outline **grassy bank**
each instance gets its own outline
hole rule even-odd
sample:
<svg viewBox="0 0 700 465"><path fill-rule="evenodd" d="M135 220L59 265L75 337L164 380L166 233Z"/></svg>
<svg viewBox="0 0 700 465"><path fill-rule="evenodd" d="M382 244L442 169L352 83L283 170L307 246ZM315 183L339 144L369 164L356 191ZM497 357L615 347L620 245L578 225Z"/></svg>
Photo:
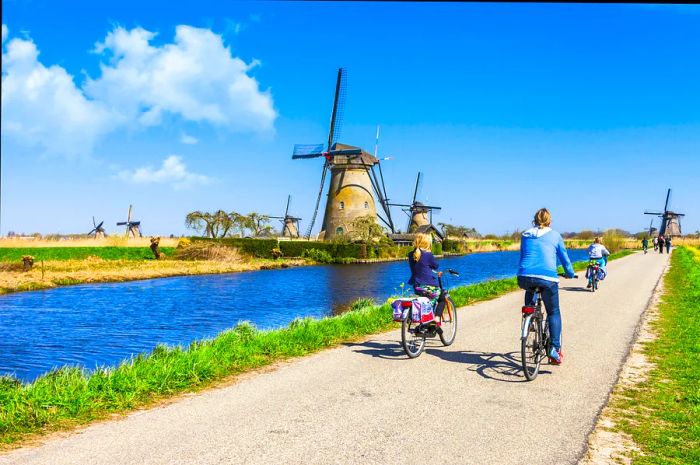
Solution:
<svg viewBox="0 0 700 465"><path fill-rule="evenodd" d="M29 255L34 257L36 263L42 260L49 261L82 260L92 257L94 257L104 260L146 260L155 259L152 251L147 247L105 246L92 246L90 247L6 247L0 248L0 262L14 262L19 263L23 256ZM175 247L161 247L160 250L168 256L174 252Z"/></svg>
<svg viewBox="0 0 700 465"><path fill-rule="evenodd" d="M342 315L318 320L310 319L297 320L286 328L269 331L259 331L247 323L224 332L215 338L196 342L186 347L157 347L152 353L137 356L114 368L105 368L90 372L75 368L64 368L41 377L29 385L10 378L0 378L0 444L11 444L33 435L68 428L113 414L148 405L173 395L187 391L200 389L234 375L290 358L305 355L368 335L396 328L388 305L376 306L363 299L349 312ZM494 298L518 289L515 277L456 288L451 293L457 305L462 306ZM577 270L585 267L585 263L576 263ZM612 257L618 258L630 252L625 252Z"/></svg>
<svg viewBox="0 0 700 465"><path fill-rule="evenodd" d="M96 257L90 257L83 260L60 260L37 263L30 272L23 272L20 265L14 264L3 269L6 264L0 263L0 294L55 288L59 286L105 282L119 282L177 276L227 273L305 265L305 260L297 259L274 260L260 259L249 259L238 261L199 260L195 261L177 260L106 260Z"/></svg>
<svg viewBox="0 0 700 465"><path fill-rule="evenodd" d="M634 464L683 464L700 463L700 248L680 248L675 250L671 259L671 267L665 278L664 285L665 291L659 306L659 317L652 327L658 338L646 344L644 352L648 359L654 366L645 381L614 393L610 404L618 428L628 434L641 450L641 454L635 454L632 458Z"/></svg>

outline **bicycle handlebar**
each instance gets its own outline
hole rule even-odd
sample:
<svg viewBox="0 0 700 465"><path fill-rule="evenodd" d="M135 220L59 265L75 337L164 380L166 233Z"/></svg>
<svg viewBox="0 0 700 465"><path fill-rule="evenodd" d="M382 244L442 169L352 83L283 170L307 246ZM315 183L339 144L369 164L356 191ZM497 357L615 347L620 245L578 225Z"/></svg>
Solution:
<svg viewBox="0 0 700 465"><path fill-rule="evenodd" d="M557 275L566 279L578 279L579 276L576 274L574 274L574 276L570 278L568 278L565 274L561 273L563 274L559 274Z"/></svg>

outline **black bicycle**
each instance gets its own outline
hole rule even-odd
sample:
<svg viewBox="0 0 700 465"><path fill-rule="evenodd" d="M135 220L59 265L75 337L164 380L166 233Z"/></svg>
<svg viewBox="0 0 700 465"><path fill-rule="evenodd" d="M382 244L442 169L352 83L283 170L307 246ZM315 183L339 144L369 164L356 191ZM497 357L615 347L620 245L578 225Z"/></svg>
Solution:
<svg viewBox="0 0 700 465"><path fill-rule="evenodd" d="M427 338L433 338L438 336L444 346L448 346L452 344L456 338L457 324L457 315L456 306L449 295L448 290L443 287L443 272L437 272L438 282L441 294L439 300L444 299L444 308L441 316L435 316L435 322L419 323L413 321L412 314L413 309L411 306L402 320L402 345L409 358L415 358L421 355L425 347ZM457 271L450 269L446 271L451 275L460 276Z"/></svg>
<svg viewBox="0 0 700 465"><path fill-rule="evenodd" d="M537 377L542 360L547 357L551 348L551 338L548 324L545 313L542 308L543 304L542 297L542 288L538 287L535 290L536 302L535 306L529 305L522 306L521 347L521 360L523 371L527 380L532 381ZM574 275L574 279L579 277Z"/></svg>

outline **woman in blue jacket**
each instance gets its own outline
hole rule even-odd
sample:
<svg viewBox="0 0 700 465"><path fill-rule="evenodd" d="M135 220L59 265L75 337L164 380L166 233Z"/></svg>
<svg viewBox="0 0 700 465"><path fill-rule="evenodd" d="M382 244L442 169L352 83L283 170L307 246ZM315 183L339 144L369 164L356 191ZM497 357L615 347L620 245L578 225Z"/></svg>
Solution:
<svg viewBox="0 0 700 465"><path fill-rule="evenodd" d="M525 305L536 305L535 288L542 288L542 299L547 312L547 318L552 340L552 346L549 353L550 363L561 364L563 357L561 346L562 325L559 304L557 262L557 257L564 268L566 278L573 278L575 274L569 258L561 235L550 227L551 223L551 214L545 207L536 212L533 222L534 227L524 232L521 239L521 247L520 262L517 278L519 287L525 290Z"/></svg>

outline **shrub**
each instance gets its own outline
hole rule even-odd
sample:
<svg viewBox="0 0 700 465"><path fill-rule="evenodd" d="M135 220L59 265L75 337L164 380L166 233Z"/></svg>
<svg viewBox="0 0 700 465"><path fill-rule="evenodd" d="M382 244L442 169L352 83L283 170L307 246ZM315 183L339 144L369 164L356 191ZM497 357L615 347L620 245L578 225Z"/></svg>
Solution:
<svg viewBox="0 0 700 465"><path fill-rule="evenodd" d="M179 239L177 244L177 248L182 248L186 247L190 245L192 241L188 238L187 237L183 237Z"/></svg>
<svg viewBox="0 0 700 465"><path fill-rule="evenodd" d="M323 263L333 263L334 259L328 252L324 250L315 249L311 248L313 249L308 249L304 250L302 254L302 258L312 260L316 262Z"/></svg>
<svg viewBox="0 0 700 465"><path fill-rule="evenodd" d="M226 262L241 262L243 259L238 249L211 242L199 242L199 241L184 247L178 247L175 252L175 258L182 260L210 260Z"/></svg>
<svg viewBox="0 0 700 465"><path fill-rule="evenodd" d="M238 248L242 253L259 258L273 258L273 249L278 248L280 246L277 239L264 239L242 238L231 238L215 239L196 237L189 238L194 242L214 242L225 246Z"/></svg>
<svg viewBox="0 0 700 465"><path fill-rule="evenodd" d="M272 257L275 259L277 259L283 256L281 249L278 247L272 249Z"/></svg>
<svg viewBox="0 0 700 465"><path fill-rule="evenodd" d="M433 255L442 255L443 252L442 243L438 242L434 242L436 243L433 243L432 250Z"/></svg>
<svg viewBox="0 0 700 465"><path fill-rule="evenodd" d="M619 235L617 231L613 230L609 230L604 233L602 240L603 245L612 253L620 251L624 246L625 241L623 237Z"/></svg>

